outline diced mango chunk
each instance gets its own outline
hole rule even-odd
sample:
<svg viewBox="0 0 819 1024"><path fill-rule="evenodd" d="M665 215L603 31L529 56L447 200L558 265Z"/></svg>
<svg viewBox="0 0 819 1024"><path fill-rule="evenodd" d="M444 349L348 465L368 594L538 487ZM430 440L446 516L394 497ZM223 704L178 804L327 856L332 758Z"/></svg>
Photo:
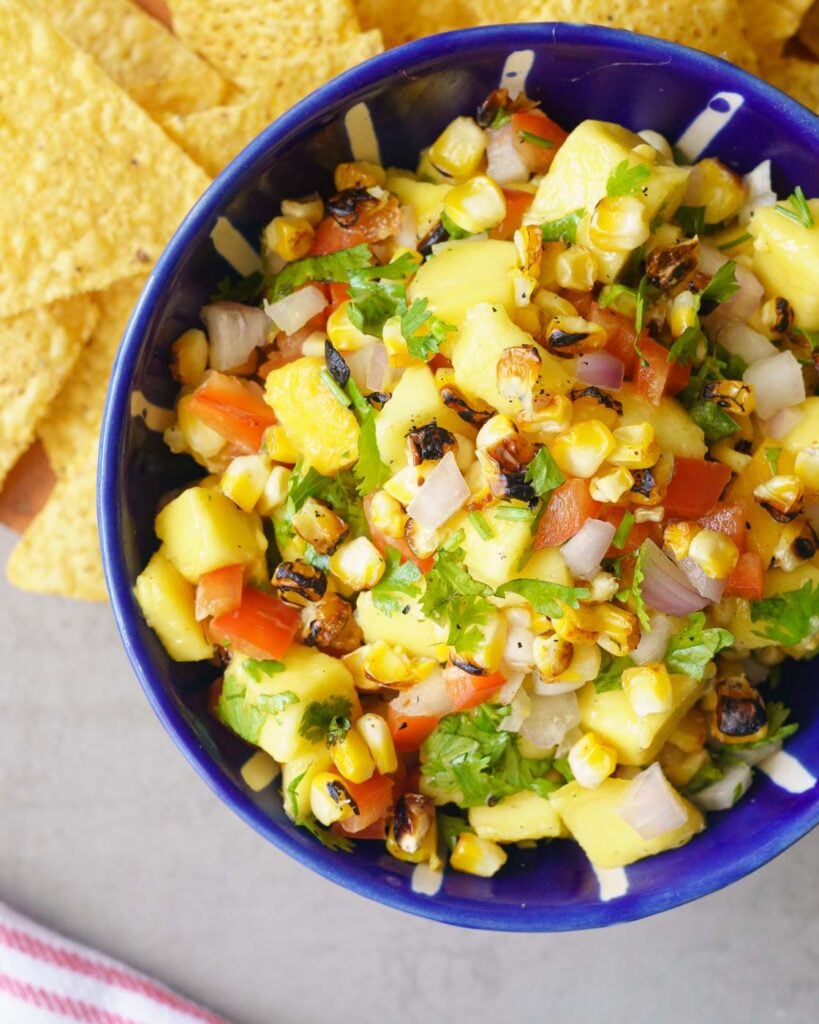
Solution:
<svg viewBox="0 0 819 1024"><path fill-rule="evenodd" d="M408 598L405 606L407 610L390 615L378 609L369 590L359 594L356 607L356 619L363 632L366 643L372 643L381 640L389 644L401 647L411 655L436 658L442 653L441 648L446 644L447 630L440 624L422 615L417 600Z"/></svg>
<svg viewBox="0 0 819 1024"><path fill-rule="evenodd" d="M809 199L808 204L815 224L810 228L781 214L773 207L759 207L755 209L748 225L748 231L754 238L753 269L764 285L769 296L784 296L793 308L798 326L806 330L819 330L819 292L815 286L819 275L819 199Z"/></svg>
<svg viewBox="0 0 819 1024"><path fill-rule="evenodd" d="M505 798L493 805L472 807L468 813L470 824L480 837L503 843L559 837L566 834L556 808L549 800L532 791L526 790Z"/></svg>
<svg viewBox="0 0 819 1024"><path fill-rule="evenodd" d="M180 573L161 549L153 555L146 567L136 580L135 595L148 625L155 630L163 646L173 660L181 662L205 660L213 656L213 646L206 640L202 626L195 618L195 589Z"/></svg>

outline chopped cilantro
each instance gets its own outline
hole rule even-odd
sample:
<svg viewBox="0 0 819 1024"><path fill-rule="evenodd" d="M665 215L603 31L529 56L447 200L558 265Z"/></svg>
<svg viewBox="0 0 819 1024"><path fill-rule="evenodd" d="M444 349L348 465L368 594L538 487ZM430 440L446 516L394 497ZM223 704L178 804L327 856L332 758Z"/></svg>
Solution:
<svg viewBox="0 0 819 1024"><path fill-rule="evenodd" d="M269 288L267 297L270 302L276 301L309 281L325 281L348 282L352 273L370 266L372 257L369 247L365 243L330 254L306 258L289 263L273 278Z"/></svg>
<svg viewBox="0 0 819 1024"><path fill-rule="evenodd" d="M552 141L536 134L525 130L520 130L518 133L520 141L530 143L549 149L553 149L556 144Z"/></svg>
<svg viewBox="0 0 819 1024"><path fill-rule="evenodd" d="M303 463L301 457L294 467L288 486L288 505L292 505L292 513L297 512L301 509L308 497L314 497L320 495L331 479L320 474L312 465L302 477L302 471Z"/></svg>
<svg viewBox="0 0 819 1024"><path fill-rule="evenodd" d="M683 791L689 796L694 796L715 783L720 781L724 778L727 768L732 764L737 763L738 759L732 758L723 760L713 760L707 763L697 771Z"/></svg>
<svg viewBox="0 0 819 1024"><path fill-rule="evenodd" d="M704 234L705 228L705 206L680 206L675 215L677 221L687 236L692 236Z"/></svg>
<svg viewBox="0 0 819 1024"><path fill-rule="evenodd" d="M256 683L261 682L262 675L268 675L280 673L286 671L286 666L280 661L273 659L246 659L243 663L243 667L246 672Z"/></svg>
<svg viewBox="0 0 819 1024"><path fill-rule="evenodd" d="M533 579L515 579L501 585L495 592L496 596L501 597L508 593L515 593L527 600L538 613L554 618L561 618L564 613L559 601L574 609L579 608L579 599L590 597L590 591L586 588L574 588L551 582Z"/></svg>
<svg viewBox="0 0 819 1024"><path fill-rule="evenodd" d="M648 542L644 541L638 550L633 573L633 580L631 590L631 595L639 621L643 629L647 632L651 631L650 621L642 593L642 587L644 583L644 560L646 555Z"/></svg>
<svg viewBox="0 0 819 1024"><path fill-rule="evenodd" d="M736 263L730 259L718 269L708 284L699 294L700 306L716 305L726 300L732 296L739 290L740 286L736 278Z"/></svg>
<svg viewBox="0 0 819 1024"><path fill-rule="evenodd" d="M299 703L300 699L296 693L290 690L272 694L261 694L257 695L255 702L258 707L269 714L277 714L292 704Z"/></svg>
<svg viewBox="0 0 819 1024"><path fill-rule="evenodd" d="M376 490L390 475L389 469L381 459L377 441L375 426L375 413L371 408L363 418L358 439L358 459L354 468L358 492L361 496L365 496Z"/></svg>
<svg viewBox="0 0 819 1024"><path fill-rule="evenodd" d="M449 624L448 642L460 652L475 652L483 636L479 627L487 623L494 607L485 599L492 591L487 585L474 579L463 566L464 551L461 546L464 536L463 531L459 530L437 550L432 568L426 575L426 585L421 604L423 614L440 622L446 620Z"/></svg>
<svg viewBox="0 0 819 1024"><path fill-rule="evenodd" d="M539 450L532 461L528 465L525 476L525 482L530 483L537 496L543 498L548 502L552 492L564 482L566 478L557 465L548 448L544 445Z"/></svg>
<svg viewBox="0 0 819 1024"><path fill-rule="evenodd" d="M306 829L328 849L334 852L352 853L355 848L354 842L346 836L337 835L319 824L315 817L310 816L296 821L296 824Z"/></svg>
<svg viewBox="0 0 819 1024"><path fill-rule="evenodd" d="M499 520L512 521L532 521L536 515L535 510L527 506L507 504L502 504L495 507L495 518Z"/></svg>
<svg viewBox="0 0 819 1024"><path fill-rule="evenodd" d="M790 209L779 204L775 205L775 210L782 215L806 228L810 228L814 226L814 220L805 195L801 187L797 186L787 200L790 205Z"/></svg>
<svg viewBox="0 0 819 1024"><path fill-rule="evenodd" d="M263 275L259 272L254 273L240 279L236 280L228 276L219 281L216 291L210 298L210 302L231 301L246 304L254 305L258 304L262 296L265 283Z"/></svg>
<svg viewBox="0 0 819 1024"><path fill-rule="evenodd" d="M795 646L815 634L819 626L819 584L806 581L800 589L777 594L769 598L750 602L751 622L765 622L764 631L755 631L758 635L787 647Z"/></svg>
<svg viewBox="0 0 819 1024"><path fill-rule="evenodd" d="M402 565L400 553L394 548L388 547L385 554L386 567L380 582L370 590L375 607L384 614L391 615L401 612L406 605L406 597L417 597L421 592L417 584L422 574L414 562L407 560Z"/></svg>
<svg viewBox="0 0 819 1024"><path fill-rule="evenodd" d="M703 336L699 323L689 326L672 344L667 357L668 361L676 361L683 365L687 365L693 362L697 355L701 340Z"/></svg>
<svg viewBox="0 0 819 1024"><path fill-rule="evenodd" d="M630 167L628 159L623 159L610 174L607 180L606 189L607 196L611 197L632 195L640 191L652 171L648 165L639 162Z"/></svg>
<svg viewBox="0 0 819 1024"><path fill-rule="evenodd" d="M764 455L771 469L772 475L778 475L778 470L779 458L782 451L782 447L766 447L764 450Z"/></svg>
<svg viewBox="0 0 819 1024"><path fill-rule="evenodd" d="M468 513L468 517L469 521L482 540L488 540L492 539L496 536L492 527L480 511L474 510Z"/></svg>
<svg viewBox="0 0 819 1024"><path fill-rule="evenodd" d="M299 729L299 735L308 741L317 743L323 740L328 742L342 738L351 727L350 717L352 713L352 705L349 699L335 694L324 701L314 701L309 704L303 713Z"/></svg>
<svg viewBox="0 0 819 1024"><path fill-rule="evenodd" d="M603 286L598 299L598 303L601 308L613 307L618 312L627 316L634 317L636 312L636 304L637 294L635 289L619 283Z"/></svg>
<svg viewBox="0 0 819 1024"><path fill-rule="evenodd" d="M350 322L366 335L380 336L385 322L393 316L403 314L407 309L405 279L417 270L417 265L408 252L391 263L364 268L353 272L349 279L350 300L347 308Z"/></svg>
<svg viewBox="0 0 819 1024"><path fill-rule="evenodd" d="M618 526L612 539L612 545L620 551L624 548L635 521L635 516L630 510L626 510Z"/></svg>
<svg viewBox="0 0 819 1024"><path fill-rule="evenodd" d="M488 623L495 607L480 595L469 595L455 594L449 599L446 610L446 616L449 626L447 641L459 653L476 653L483 639L482 627Z"/></svg>
<svg viewBox="0 0 819 1024"><path fill-rule="evenodd" d="M576 233L579 222L586 214L585 208L580 208L559 219L541 224L542 240L546 242L562 241L572 244L576 242Z"/></svg>
<svg viewBox="0 0 819 1024"><path fill-rule="evenodd" d="M735 433L739 428L739 424L726 412L713 402L701 399L694 402L689 411L692 419L703 431L706 442L709 446Z"/></svg>
<svg viewBox="0 0 819 1024"><path fill-rule="evenodd" d="M649 286L648 276L643 275L636 290L635 299L635 328L638 334L642 331L644 324L647 295L647 290ZM644 366L649 364L640 356Z"/></svg>
<svg viewBox="0 0 819 1024"><path fill-rule="evenodd" d="M698 680L702 680L707 666L714 658L718 652L732 645L735 638L730 632L721 628L705 628L706 616L701 612L691 614L686 625L670 639L664 660L669 671L688 675Z"/></svg>
<svg viewBox="0 0 819 1024"><path fill-rule="evenodd" d="M593 681L595 692L600 693L622 689L622 674L624 670L635 665L634 661L630 656L614 657L604 652L600 671Z"/></svg>
<svg viewBox="0 0 819 1024"><path fill-rule="evenodd" d="M366 400L362 395L353 378L350 377L345 386L345 390L351 401L354 409L360 420L362 420L370 413L371 408Z"/></svg>
<svg viewBox="0 0 819 1024"><path fill-rule="evenodd" d="M411 307L401 315L401 332L406 341L409 354L414 358L426 360L440 350L440 346L448 334L455 331L455 327L432 315L428 308L428 300L424 298L414 300ZM428 333L418 336L417 330L426 325Z"/></svg>

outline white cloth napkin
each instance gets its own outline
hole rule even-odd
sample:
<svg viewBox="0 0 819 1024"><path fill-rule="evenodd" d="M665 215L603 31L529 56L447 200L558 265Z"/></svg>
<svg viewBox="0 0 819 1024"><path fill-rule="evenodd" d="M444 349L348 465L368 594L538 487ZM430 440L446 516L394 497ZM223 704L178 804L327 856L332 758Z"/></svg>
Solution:
<svg viewBox="0 0 819 1024"><path fill-rule="evenodd" d="M113 960L68 940L39 926L0 903L0 1023L5 1024L168 1024L230 1024L226 1020L178 995L151 979Z"/></svg>

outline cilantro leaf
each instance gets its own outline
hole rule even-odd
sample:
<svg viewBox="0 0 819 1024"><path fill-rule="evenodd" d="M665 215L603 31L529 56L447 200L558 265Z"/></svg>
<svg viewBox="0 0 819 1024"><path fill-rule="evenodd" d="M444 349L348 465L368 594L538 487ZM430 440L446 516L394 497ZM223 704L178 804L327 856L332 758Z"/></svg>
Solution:
<svg viewBox="0 0 819 1024"><path fill-rule="evenodd" d="M553 141L526 130L520 130L518 134L520 141L537 145L547 149L553 149L555 145Z"/></svg>
<svg viewBox="0 0 819 1024"><path fill-rule="evenodd" d="M683 365L688 365L695 359L703 336L699 323L689 326L672 344L667 357L668 361L676 361Z"/></svg>
<svg viewBox="0 0 819 1024"><path fill-rule="evenodd" d="M454 594L449 600L447 607L447 617L449 625L447 643L455 648L458 653L476 653L483 639L483 634L480 627L486 625L495 609L485 598L479 595Z"/></svg>
<svg viewBox="0 0 819 1024"><path fill-rule="evenodd" d="M365 496L376 490L390 476L390 471L381 459L376 436L374 411L370 410L364 418L360 429L358 443L358 460L355 465L354 472L357 482L357 489L360 496Z"/></svg>
<svg viewBox="0 0 819 1024"><path fill-rule="evenodd" d="M775 206L775 210L782 215L806 228L810 228L814 226L814 220L805 195L801 187L797 186L787 200L790 205L791 209L778 204Z"/></svg>
<svg viewBox="0 0 819 1024"><path fill-rule="evenodd" d="M764 450L764 455L771 469L772 475L778 475L778 470L779 458L782 451L782 447L766 447Z"/></svg>
<svg viewBox="0 0 819 1024"><path fill-rule="evenodd" d="M515 579L501 585L495 592L496 596L501 597L508 593L515 593L527 600L538 613L554 618L561 618L564 613L558 601L563 602L573 609L579 608L579 599L591 596L588 588L574 588L551 582L534 579Z"/></svg>
<svg viewBox="0 0 819 1024"><path fill-rule="evenodd" d="M290 803L290 815L295 824L306 829L326 847L331 850L351 853L354 849L354 843L345 836L338 836L321 826L312 815L303 816L299 814L298 788L307 773L307 768L302 773L292 780L283 796Z"/></svg>
<svg viewBox="0 0 819 1024"><path fill-rule="evenodd" d="M292 504L293 513L298 512L309 497L316 497L320 495L331 479L324 476L311 466L302 476L303 460L300 458L294 467L288 486L288 504Z"/></svg>
<svg viewBox="0 0 819 1024"><path fill-rule="evenodd" d="M412 305L401 317L401 332L407 343L409 353L412 357L426 361L439 350L448 333L454 332L457 328L432 315L428 308L428 299L415 299ZM428 333L418 336L417 331L426 324Z"/></svg>
<svg viewBox="0 0 819 1024"><path fill-rule="evenodd" d="M299 735L311 742L319 743L323 740L329 743L333 739L343 738L351 726L350 717L352 713L352 705L349 699L336 694L323 701L312 701L303 712L299 728Z"/></svg>
<svg viewBox="0 0 819 1024"><path fill-rule="evenodd" d="M247 699L245 683L237 672L227 671L225 675L215 710L220 721L246 741L253 744L257 743L263 725L267 716L265 711Z"/></svg>
<svg viewBox="0 0 819 1024"><path fill-rule="evenodd" d="M640 280L636 291L635 300L635 328L638 334L641 332L644 324L647 293L649 282L647 275L643 275ZM643 365L647 365L647 363L637 347L637 343L635 341L635 348L640 356Z"/></svg>
<svg viewBox="0 0 819 1024"><path fill-rule="evenodd" d="M702 235L705 230L705 206L680 206L677 210L675 218L687 236Z"/></svg>
<svg viewBox="0 0 819 1024"><path fill-rule="evenodd" d="M421 593L417 583L422 575L415 563L407 559L402 565L400 553L394 548L388 547L385 554L386 567L381 580L371 590L373 602L377 609L385 614L390 615L401 612L406 605L405 597L416 597Z"/></svg>
<svg viewBox="0 0 819 1024"><path fill-rule="evenodd" d="M706 287L699 293L700 305L719 304L732 296L739 290L740 286L736 278L736 261L729 260L718 269Z"/></svg>
<svg viewBox="0 0 819 1024"><path fill-rule="evenodd" d="M579 222L586 214L585 208L579 208L559 219L541 224L542 240L546 242L562 241L572 244L576 242L576 233Z"/></svg>
<svg viewBox="0 0 819 1024"><path fill-rule="evenodd" d="M288 264L272 279L267 296L268 300L273 302L289 294L297 288L310 281L324 281L347 282L353 272L369 266L373 260L368 245L362 244L326 255L305 258Z"/></svg>
<svg viewBox="0 0 819 1024"><path fill-rule="evenodd" d="M665 663L669 671L688 675L698 680L702 680L707 666L714 658L718 652L732 645L735 638L729 631L721 628L705 628L706 616L701 611L691 614L684 628L671 637L665 656Z"/></svg>
<svg viewBox="0 0 819 1024"><path fill-rule="evenodd" d="M525 482L530 483L533 489L538 496L547 500L551 493L564 482L566 478L557 465L545 444L539 450L526 469Z"/></svg>
<svg viewBox="0 0 819 1024"><path fill-rule="evenodd" d="M464 536L463 531L459 531L438 549L432 567L426 576L426 586L421 603L422 614L439 622L445 620L449 623L448 643L462 653L475 652L482 638L480 627L487 623L494 608L485 598L493 592L487 585L474 579L463 566L464 551L461 546Z"/></svg>
<svg viewBox="0 0 819 1024"><path fill-rule="evenodd" d="M695 423L703 430L706 442L709 446L735 433L739 428L739 424L726 412L713 402L700 399L691 406L689 412Z"/></svg>
<svg viewBox="0 0 819 1024"><path fill-rule="evenodd" d="M615 690L622 689L622 674L625 669L632 667L636 664L630 656L614 657L604 652L604 659L599 672L593 681L595 692L600 693Z"/></svg>
<svg viewBox="0 0 819 1024"><path fill-rule="evenodd" d="M647 551L647 542L644 542L638 550L634 567L631 594L639 621L645 632L651 632L651 627L649 617L642 594L642 588L644 581L644 561Z"/></svg>
<svg viewBox="0 0 819 1024"><path fill-rule="evenodd" d="M754 631L758 635L787 647L794 646L811 636L819 629L819 584L806 581L800 589L777 594L769 598L750 602L751 622L765 622L765 631Z"/></svg>
<svg viewBox="0 0 819 1024"><path fill-rule="evenodd" d="M628 159L624 159L616 166L607 179L606 192L609 197L633 195L641 190L644 182L650 177L651 170L648 165L640 163L630 166Z"/></svg>
<svg viewBox="0 0 819 1024"><path fill-rule="evenodd" d="M460 835L464 833L470 833L474 834L474 830L465 817L438 811L437 816L438 833L445 849L452 852Z"/></svg>
<svg viewBox="0 0 819 1024"><path fill-rule="evenodd" d="M295 703L299 703L300 699L294 691L288 690L273 694L259 694L256 698L255 702L258 707L269 714L277 714L289 706Z"/></svg>
<svg viewBox="0 0 819 1024"><path fill-rule="evenodd" d="M284 672L287 669L283 662L273 659L246 659L243 663L243 668L250 677L256 682L261 682L262 676Z"/></svg>

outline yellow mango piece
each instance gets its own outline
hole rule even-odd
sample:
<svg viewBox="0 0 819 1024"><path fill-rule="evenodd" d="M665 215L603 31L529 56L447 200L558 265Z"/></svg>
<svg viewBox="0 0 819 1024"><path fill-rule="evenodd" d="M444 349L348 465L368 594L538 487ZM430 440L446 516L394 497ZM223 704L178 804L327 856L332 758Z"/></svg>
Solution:
<svg viewBox="0 0 819 1024"><path fill-rule="evenodd" d="M802 419L780 442L770 442L771 445L781 446L785 451L794 454L811 445L819 444L819 396L810 396L796 409L804 414ZM782 472L781 463L779 472Z"/></svg>
<svg viewBox="0 0 819 1024"><path fill-rule="evenodd" d="M662 397L659 406L652 405L632 389L632 385L625 383L621 390L617 392L617 400L622 403L623 411L619 426L637 425L647 421L654 427L656 440L662 450L681 457L703 459L707 450L702 429L693 421L686 410L674 398Z"/></svg>
<svg viewBox="0 0 819 1024"><path fill-rule="evenodd" d="M432 229L440 218L445 198L451 187L451 185L417 181L405 172L391 170L387 174L385 188L397 196L401 204L411 206L415 214L417 227L417 234L420 240Z"/></svg>
<svg viewBox="0 0 819 1024"><path fill-rule="evenodd" d="M769 296L784 296L793 308L798 326L806 330L819 330L819 294L815 285L819 276L819 199L811 199L807 202L814 221L813 227L807 227L781 214L773 207L761 207L754 211L747 228L754 239L753 270L762 282ZM784 201L781 205L790 210L791 206Z"/></svg>
<svg viewBox="0 0 819 1024"><path fill-rule="evenodd" d="M464 512L453 520L452 531L464 530L464 538L462 545L464 552L464 564L473 578L494 588L520 575L518 570L533 540L530 521L498 519L496 508L486 508L481 513L495 536L485 540L477 532Z"/></svg>
<svg viewBox="0 0 819 1024"><path fill-rule="evenodd" d="M206 640L202 626L194 617L195 589L180 573L162 550L155 553L136 581L134 594L149 626L156 632L163 646L172 659L179 662L197 661L209 659L213 654L213 646Z"/></svg>
<svg viewBox="0 0 819 1024"><path fill-rule="evenodd" d="M569 586L573 585L573 579L565 560L559 548L553 547L539 550L532 555L518 575L519 578L534 579L557 583L564 586Z"/></svg>
<svg viewBox="0 0 819 1024"><path fill-rule="evenodd" d="M265 398L274 410L295 450L301 452L306 463L325 475L333 475L357 461L359 425L352 410L342 405L321 379L321 372L325 367L325 361L318 357L305 357L273 370L266 379Z"/></svg>
<svg viewBox="0 0 819 1024"><path fill-rule="evenodd" d="M505 798L491 806L470 807L468 814L470 824L479 837L502 843L560 837L566 833L556 808L549 799L527 790Z"/></svg>
<svg viewBox="0 0 819 1024"><path fill-rule="evenodd" d="M446 644L447 630L440 624L426 617L421 613L417 600L407 598L406 605L408 609L406 614L400 612L390 615L377 609L369 590L359 594L356 606L356 619L363 632L366 643L373 643L380 640L392 645L401 647L411 655L438 658L442 653L445 659L446 651L441 646Z"/></svg>
<svg viewBox="0 0 819 1024"><path fill-rule="evenodd" d="M752 459L739 474L732 479L725 491L725 502L737 501L743 504L750 529L748 533L748 542L750 549L757 552L766 566L772 557L783 527L756 501L753 492L757 486L771 479L772 473L770 464L765 455L766 447L779 446L779 443L766 439L757 449Z"/></svg>

